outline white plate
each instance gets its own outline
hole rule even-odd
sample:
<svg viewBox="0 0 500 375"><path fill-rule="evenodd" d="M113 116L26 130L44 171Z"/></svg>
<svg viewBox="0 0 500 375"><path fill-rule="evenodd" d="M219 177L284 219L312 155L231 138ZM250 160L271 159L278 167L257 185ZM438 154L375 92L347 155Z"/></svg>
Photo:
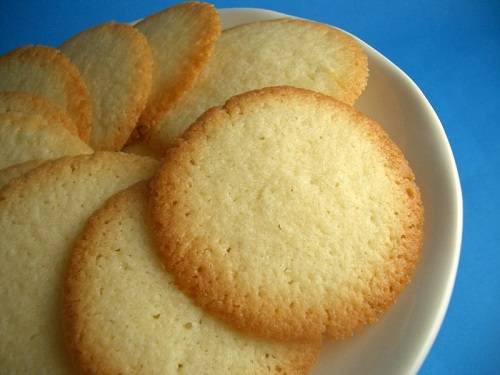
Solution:
<svg viewBox="0 0 500 375"><path fill-rule="evenodd" d="M368 56L370 73L367 89L354 106L380 123L404 152L413 169L422 192L425 210L425 240L422 259L411 283L395 304L378 323L365 329L350 339L339 342L326 342L319 361L312 374L316 375L325 374L413 374L417 372L431 347L442 323L452 291L459 259L463 217L461 188L453 155L443 128L433 109L423 94L413 81L395 65L374 49L358 39ZM290 17L284 14L260 9L236 8L219 10L224 28L254 21Z"/></svg>

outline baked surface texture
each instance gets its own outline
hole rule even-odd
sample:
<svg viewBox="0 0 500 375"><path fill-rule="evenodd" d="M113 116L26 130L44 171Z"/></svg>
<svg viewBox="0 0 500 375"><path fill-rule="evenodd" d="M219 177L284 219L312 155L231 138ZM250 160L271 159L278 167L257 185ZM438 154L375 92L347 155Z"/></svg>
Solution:
<svg viewBox="0 0 500 375"><path fill-rule="evenodd" d="M154 63L152 88L147 105L140 119L140 124L145 129L156 125L161 118L171 107L193 84L211 55L216 41L220 33L220 22L218 13L211 4L195 2L186 2L147 17L134 26L145 35L152 49Z"/></svg>
<svg viewBox="0 0 500 375"><path fill-rule="evenodd" d="M200 305L237 328L267 337L282 339L316 338L323 334L336 339L349 336L365 325L374 322L391 305L410 279L420 254L423 235L423 207L414 176L402 153L378 124L348 106L325 95L290 87L275 87L250 92L231 98L224 106L208 110L167 153L164 163L152 181L151 215L155 240L167 269L174 275L177 285Z"/></svg>
<svg viewBox="0 0 500 375"><path fill-rule="evenodd" d="M74 356L84 373L103 374L175 374L179 373L194 374L301 374L311 368L319 352L319 342L309 344L293 343L278 343L246 336L218 321L193 304L191 300L177 289L170 274L165 271L153 246L147 215L148 188L146 183L141 183L111 198L106 205L92 216L76 244L67 269L64 299L67 342Z"/></svg>
<svg viewBox="0 0 500 375"><path fill-rule="evenodd" d="M92 153L94 151L90 147L77 136L71 133L66 129L56 124L49 123L46 119L38 115L13 112L8 112L4 113L0 113L0 167L1 169L30 160L43 160L57 158L62 156L66 156Z"/></svg>
<svg viewBox="0 0 500 375"><path fill-rule="evenodd" d="M20 112L26 114L34 114L42 116L48 122L58 126L62 126L74 134L78 136L78 130L69 116L60 108L46 99L26 92L10 92L0 92L0 113L11 112Z"/></svg>
<svg viewBox="0 0 500 375"><path fill-rule="evenodd" d="M338 30L328 26L307 21L287 19L251 23L224 30L218 40L213 55L192 89L172 106L171 110L165 114L157 126L151 129L148 139L151 144L158 148L165 148L204 112L211 107L222 104L232 96L248 91L270 86L287 85L318 91L350 104L361 94L366 84L368 75L367 58L361 47L353 38Z"/></svg>
<svg viewBox="0 0 500 375"><path fill-rule="evenodd" d="M0 190L0 252L2 259L0 266L0 320L0 359L2 374L69 374L73 373L63 346L61 303L65 266L75 239L83 228L88 217L112 195L141 180L149 178L157 167L157 162L151 159L122 153L99 152L95 154L63 158L55 161L50 161L13 181Z"/></svg>
<svg viewBox="0 0 500 375"><path fill-rule="evenodd" d="M146 38L133 26L115 23L106 23L80 33L68 40L60 47L63 53L77 66L89 91L92 109L92 129L89 143L95 150L107 150L116 151L121 149L131 134L136 125L138 119L145 106L151 89L152 69L152 53Z"/></svg>
<svg viewBox="0 0 500 375"><path fill-rule="evenodd" d="M0 91L18 91L31 93L45 98L65 111L78 129L80 137L85 141L89 140L91 125L91 110L88 90L83 81L78 70L63 53L56 49L43 46L26 46L14 50L5 55L0 57Z"/></svg>

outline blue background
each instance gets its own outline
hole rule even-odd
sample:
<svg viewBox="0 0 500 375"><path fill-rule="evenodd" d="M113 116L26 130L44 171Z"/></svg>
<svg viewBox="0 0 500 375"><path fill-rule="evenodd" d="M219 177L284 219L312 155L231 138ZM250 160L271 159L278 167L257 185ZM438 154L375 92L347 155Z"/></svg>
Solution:
<svg viewBox="0 0 500 375"><path fill-rule="evenodd" d="M424 92L442 121L456 157L464 195L464 232L461 261L453 297L444 323L437 339L421 370L421 374L500 374L500 230L498 211L500 207L500 192L498 188L500 168L500 1L375 1L360 2L346 1L309 1L305 2L248 0L244 1L214 1L216 7L261 7L328 23L342 28L356 35L377 49L404 70ZM23 44L44 44L57 46L67 38L87 27L113 19L117 21L132 21L171 5L173 1L146 0L142 1L24 1L0 0L0 54Z"/></svg>

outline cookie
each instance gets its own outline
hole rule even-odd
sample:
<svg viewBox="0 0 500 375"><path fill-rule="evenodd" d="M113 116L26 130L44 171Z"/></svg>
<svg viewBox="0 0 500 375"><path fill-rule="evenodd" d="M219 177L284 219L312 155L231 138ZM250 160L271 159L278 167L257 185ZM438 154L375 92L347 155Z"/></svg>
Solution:
<svg viewBox="0 0 500 375"><path fill-rule="evenodd" d="M72 373L67 354L64 350L61 320L61 300L65 266L76 237L82 230L88 217L115 193L141 180L149 178L157 166L157 162L151 159L122 153L100 152L91 155L68 157L48 162L9 184L0 191L0 251L2 258L0 265L0 284L9 288L0 288L0 333L0 362L4 374L67 374Z"/></svg>
<svg viewBox="0 0 500 375"><path fill-rule="evenodd" d="M414 176L402 153L378 124L346 105L328 96L306 90L288 87L276 87L249 92L230 99L224 106L208 110L167 153L164 163L152 181L151 213L154 237L167 269L174 274L176 283L201 306L239 329L267 337L282 339L316 338L323 334L335 339L349 336L366 324L374 322L391 305L410 279L420 254L423 234L423 207Z"/></svg>
<svg viewBox="0 0 500 375"><path fill-rule="evenodd" d="M90 133L91 119L91 111L88 91L77 68L58 50L43 46L29 46L16 49L5 55L0 57L0 91L18 91L31 93L44 98L57 105L66 112L78 129L79 135L83 140L88 141Z"/></svg>
<svg viewBox="0 0 500 375"><path fill-rule="evenodd" d="M31 170L41 165L47 161L45 160L32 160L17 164L16 164L6 168L0 170L0 189L7 185L11 181L22 176Z"/></svg>
<svg viewBox="0 0 500 375"><path fill-rule="evenodd" d="M75 135L71 133L66 129L48 122L46 119L38 115L13 112L0 113L0 169L31 160L46 160L68 155L91 154L93 151L88 145Z"/></svg>
<svg viewBox="0 0 500 375"><path fill-rule="evenodd" d="M155 125L173 104L177 100L191 87L211 55L216 41L220 33L220 21L219 16L214 7L210 4L194 2L188 2L177 5L143 19L135 27L145 35L152 49L154 62L152 90L147 105L140 118L140 125L145 129Z"/></svg>
<svg viewBox="0 0 500 375"><path fill-rule="evenodd" d="M172 374L176 373L197 374L248 374L271 373L301 374L311 368L319 352L319 343L279 343L249 337L233 330L194 305L190 299L177 289L171 276L164 270L153 246L147 215L148 187L143 183L116 195L91 217L76 244L68 265L64 301L67 341L72 352L83 373L104 374L122 374L145 373Z"/></svg>
<svg viewBox="0 0 500 375"><path fill-rule="evenodd" d="M75 135L79 136L77 128L67 114L56 105L44 98L24 92L0 92L0 113L9 112L20 112L26 114L34 114L42 116L47 122L55 125L64 127Z"/></svg>
<svg viewBox="0 0 500 375"><path fill-rule="evenodd" d="M166 147L202 114L206 110L216 105L221 105L232 96L244 92L269 86L286 85L309 89L323 93L350 104L361 94L366 84L368 75L367 58L361 47L354 38L332 27L307 21L290 19L275 20L251 23L223 31L216 44L214 53L193 88L177 102L171 108L147 137L149 143L160 149Z"/></svg>
<svg viewBox="0 0 500 375"><path fill-rule="evenodd" d="M127 140L135 127L140 114L144 108L151 88L152 68L152 53L145 37L136 29L129 25L114 23L107 23L82 32L65 42L60 48L65 55L69 57L73 64L79 69L89 91L92 110L92 129L89 143L95 150L120 150Z"/></svg>

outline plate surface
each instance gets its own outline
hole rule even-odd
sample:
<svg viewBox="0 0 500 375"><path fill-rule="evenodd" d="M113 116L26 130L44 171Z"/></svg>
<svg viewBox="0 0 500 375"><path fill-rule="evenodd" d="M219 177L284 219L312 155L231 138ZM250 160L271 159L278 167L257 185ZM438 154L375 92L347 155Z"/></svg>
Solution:
<svg viewBox="0 0 500 375"><path fill-rule="evenodd" d="M425 210L425 238L422 258L411 283L395 304L378 323L365 329L349 339L338 342L325 342L319 361L312 375L341 374L413 374L417 372L431 347L442 323L452 292L460 253L463 213L461 187L454 158L442 125L430 104L415 83L395 65L370 46L358 39L368 56L370 73L367 88L355 105L357 109L379 122L403 151L415 172L418 184L421 189ZM224 28L255 21L291 17L284 14L261 9L235 8L219 10Z"/></svg>

